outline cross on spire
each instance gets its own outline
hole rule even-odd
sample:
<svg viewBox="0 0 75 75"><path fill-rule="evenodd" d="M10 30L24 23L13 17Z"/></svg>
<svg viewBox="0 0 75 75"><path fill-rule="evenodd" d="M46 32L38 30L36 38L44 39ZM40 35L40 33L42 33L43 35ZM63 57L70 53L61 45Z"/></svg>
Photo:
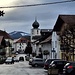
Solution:
<svg viewBox="0 0 75 75"><path fill-rule="evenodd" d="M37 21L37 16L35 16L35 21Z"/></svg>

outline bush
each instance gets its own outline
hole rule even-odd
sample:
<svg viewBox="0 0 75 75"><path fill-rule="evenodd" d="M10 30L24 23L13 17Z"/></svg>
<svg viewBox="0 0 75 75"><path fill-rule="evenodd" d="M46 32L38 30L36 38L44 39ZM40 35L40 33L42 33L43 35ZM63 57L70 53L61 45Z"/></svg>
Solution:
<svg viewBox="0 0 75 75"><path fill-rule="evenodd" d="M44 50L43 53L43 55L46 55L46 59L47 59L47 55L49 55L49 51L48 50Z"/></svg>

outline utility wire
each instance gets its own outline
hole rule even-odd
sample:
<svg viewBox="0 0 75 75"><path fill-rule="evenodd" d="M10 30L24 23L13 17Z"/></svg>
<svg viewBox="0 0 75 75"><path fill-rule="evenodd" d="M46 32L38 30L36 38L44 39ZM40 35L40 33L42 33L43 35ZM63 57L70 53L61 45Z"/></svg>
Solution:
<svg viewBox="0 0 75 75"><path fill-rule="evenodd" d="M39 6L45 5L58 4L63 3L74 2L75 0L68 0L66 1L62 1L56 2L46 3L34 4L28 5L24 5L12 6L5 6L1 7L0 5L0 8L15 8L22 7L26 7Z"/></svg>

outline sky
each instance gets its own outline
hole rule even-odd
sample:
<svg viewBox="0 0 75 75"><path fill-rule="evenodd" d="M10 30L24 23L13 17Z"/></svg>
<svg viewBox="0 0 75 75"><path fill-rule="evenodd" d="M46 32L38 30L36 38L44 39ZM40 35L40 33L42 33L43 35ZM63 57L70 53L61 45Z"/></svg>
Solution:
<svg viewBox="0 0 75 75"><path fill-rule="evenodd" d="M0 18L0 30L4 30L8 32L9 33L15 31L22 31L28 33L30 33L32 28L33 28L32 25L35 20L35 17L37 17L37 20L40 26L39 25L39 29L53 29L54 26L56 22L59 15L64 15L62 14L69 15L75 15L75 1L73 2L63 3L57 4L53 4L40 6L28 7L11 8L0 8L1 12L3 10L5 14L4 14L3 18L1 15ZM35 4L46 3L62 1L68 1L66 0L0 0L0 7L12 6L23 5L28 5Z"/></svg>

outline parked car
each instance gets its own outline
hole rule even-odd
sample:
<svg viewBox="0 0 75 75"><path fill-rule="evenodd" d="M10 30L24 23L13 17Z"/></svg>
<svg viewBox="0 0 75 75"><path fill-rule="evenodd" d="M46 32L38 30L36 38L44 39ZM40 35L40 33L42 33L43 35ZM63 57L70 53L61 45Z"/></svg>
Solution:
<svg viewBox="0 0 75 75"><path fill-rule="evenodd" d="M48 71L48 75L53 74L54 75L55 74L56 75L64 73L63 72L64 65L68 62L65 60L53 60L49 66Z"/></svg>
<svg viewBox="0 0 75 75"><path fill-rule="evenodd" d="M15 57L14 58L14 62L19 62L19 59Z"/></svg>
<svg viewBox="0 0 75 75"><path fill-rule="evenodd" d="M69 62L64 66L63 71L63 75L75 75L75 62Z"/></svg>
<svg viewBox="0 0 75 75"><path fill-rule="evenodd" d="M46 59L45 63L44 64L44 69L48 70L49 66L50 63L54 60L61 60L59 59Z"/></svg>
<svg viewBox="0 0 75 75"><path fill-rule="evenodd" d="M6 64L14 64L14 60L13 57L7 57L7 59L5 61Z"/></svg>
<svg viewBox="0 0 75 75"><path fill-rule="evenodd" d="M44 59L38 58L33 58L32 61L32 67L39 67L37 66L41 67L44 67L44 61L45 63Z"/></svg>

